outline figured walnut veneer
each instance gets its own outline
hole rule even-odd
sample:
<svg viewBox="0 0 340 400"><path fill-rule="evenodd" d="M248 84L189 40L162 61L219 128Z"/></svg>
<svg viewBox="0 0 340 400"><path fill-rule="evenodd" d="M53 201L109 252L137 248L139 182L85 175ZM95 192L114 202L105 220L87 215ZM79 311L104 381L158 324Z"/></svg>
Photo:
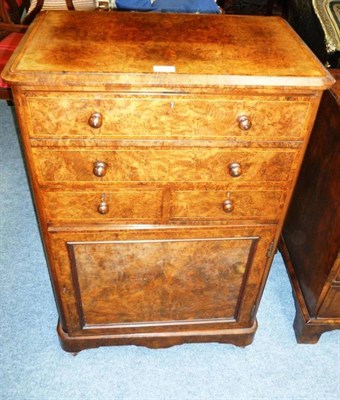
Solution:
<svg viewBox="0 0 340 400"><path fill-rule="evenodd" d="M190 239L162 241L141 241L101 243L80 243L70 244L75 261L74 270L76 271L83 314L84 324L91 325L121 323L135 323L155 321L174 321L228 318L234 319L235 312L250 251L253 242L252 238L239 240L217 239L198 240ZM212 258L210 254L217 254Z"/></svg>
<svg viewBox="0 0 340 400"><path fill-rule="evenodd" d="M180 95L168 96L164 95L124 97L120 95L113 99L104 94L97 93L96 95L67 95L62 99L56 95L28 97L28 105L31 115L30 120L32 125L31 136L36 137L52 136L73 137L93 136L98 137L112 136L127 137L163 137L224 139L234 136L238 138L244 134L239 130L235 115L247 115L252 119L253 129L247 132L247 138L254 139L264 138L269 139L273 132L270 128L275 125L275 138L294 139L301 139L301 124L305 119L308 111L309 103L306 98L293 98L243 97L235 96L228 100L219 97L215 98L204 96ZM91 129L88 123L89 115L100 108L103 119L103 125L98 129ZM141 118L134 118L137 114Z"/></svg>
<svg viewBox="0 0 340 400"><path fill-rule="evenodd" d="M193 182L201 183L214 181L226 184L237 184L257 182L270 182L282 185L289 179L294 161L299 153L294 149L260 149L255 150L191 148L184 149L163 148L151 149L121 149L117 150L97 149L67 149L33 148L39 182L43 184L55 182L77 182L81 181L104 182ZM101 160L105 161L107 171L104 176L99 179L93 172L94 164ZM228 165L235 161L242 165L242 173L236 180L228 172Z"/></svg>
<svg viewBox="0 0 340 400"><path fill-rule="evenodd" d="M284 219L323 90L332 84L332 79L282 19L273 18L175 14L47 12L40 15L31 26L16 55L6 67L4 76L12 85L26 158L59 314L58 334L64 350L75 352L90 347L134 344L158 348L183 343L210 342L231 343L242 346L250 344L257 328L256 313Z"/></svg>

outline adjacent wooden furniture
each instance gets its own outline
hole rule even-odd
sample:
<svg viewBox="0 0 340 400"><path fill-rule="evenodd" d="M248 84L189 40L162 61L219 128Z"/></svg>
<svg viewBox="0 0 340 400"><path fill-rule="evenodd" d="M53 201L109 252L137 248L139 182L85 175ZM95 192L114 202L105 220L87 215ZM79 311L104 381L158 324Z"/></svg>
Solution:
<svg viewBox="0 0 340 400"><path fill-rule="evenodd" d="M329 90L324 93L314 128L284 227L280 246L292 283L296 306L296 315L294 326L298 343L316 343L323 332L335 329L340 329L340 70L332 70L337 83Z"/></svg>
<svg viewBox="0 0 340 400"><path fill-rule="evenodd" d="M134 344L155 347L165 347L186 342L225 342L243 346L251 343L257 326L256 313L293 188L323 90L333 83L332 78L281 18L177 14L48 12L41 14L31 27L17 55L6 68L3 77L12 84L25 152L60 318L58 331L63 349L73 352L102 345Z"/></svg>

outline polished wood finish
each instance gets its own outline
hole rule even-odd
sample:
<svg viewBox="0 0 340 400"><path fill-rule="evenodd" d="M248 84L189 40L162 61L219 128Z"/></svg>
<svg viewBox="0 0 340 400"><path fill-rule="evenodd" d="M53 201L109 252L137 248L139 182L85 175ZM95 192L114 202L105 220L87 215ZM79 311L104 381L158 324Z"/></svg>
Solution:
<svg viewBox="0 0 340 400"><path fill-rule="evenodd" d="M238 186L243 183L259 182L266 181L278 186L286 183L292 172L293 163L296 162L296 149L284 148L258 148L255 153L252 148L236 148L214 147L206 148L196 147L184 148L164 147L124 149L90 148L80 150L70 146L66 148L60 148L34 147L33 152L37 162L37 171L39 182L43 184L55 182L77 182L81 181L94 182L160 182L164 181L173 182L211 182L227 184ZM233 160L239 160L235 164Z"/></svg>
<svg viewBox="0 0 340 400"><path fill-rule="evenodd" d="M274 18L212 15L186 15L176 14L169 16L160 15L150 18L148 13L137 13L131 17L131 13L97 13L60 11L42 13L42 16L32 29L32 35L28 36L29 46L23 46L21 57L7 69L6 77L14 83L61 86L104 87L108 89L111 85L146 85L155 87L155 91L165 94L161 87L172 87L172 92L185 93L184 87L200 85L235 85L239 88L253 86L296 86L324 88L330 84L330 79L310 51L298 38L285 21L278 17ZM174 66L176 73L154 72L154 66ZM105 25L105 31L100 31L96 27ZM84 29L84 22L89 19L88 28ZM46 21L53 21L53 25L49 25ZM100 56L96 51L100 45ZM121 40L123 30L125 40ZM39 35L35 34L38 29Z"/></svg>
<svg viewBox="0 0 340 400"><path fill-rule="evenodd" d="M283 239L281 245L282 252L292 281L297 311L294 327L298 343L316 343L323 332L340 328L340 196L340 70L333 70L334 76L337 80L335 85L324 94L311 138L302 167L301 172L283 230Z"/></svg>
<svg viewBox="0 0 340 400"><path fill-rule="evenodd" d="M30 115L32 137L56 137L71 138L92 137L133 138L188 139L203 138L221 140L229 138L275 140L286 139L299 140L304 133L300 124L305 121L309 108L309 99L299 96L286 97L262 96L217 96L212 97L201 93L194 95L188 93L176 94L147 94L141 93L129 95L119 93L115 96L105 93L66 93L61 100L58 92L47 93L37 92L27 98ZM251 122L252 129L242 129L239 119L245 115ZM99 108L101 112L100 123L93 128L93 116ZM272 128L274 124L276 128L274 132ZM137 114L141 118L134 118Z"/></svg>
<svg viewBox="0 0 340 400"><path fill-rule="evenodd" d="M7 66L4 76L13 86L22 137L60 318L58 332L63 349L72 352L96 346L129 344L162 347L191 342L222 342L244 346L251 343L257 327L256 313L289 201L323 90L332 84L332 78L281 19L169 14L48 12L41 14L32 26L15 59Z"/></svg>

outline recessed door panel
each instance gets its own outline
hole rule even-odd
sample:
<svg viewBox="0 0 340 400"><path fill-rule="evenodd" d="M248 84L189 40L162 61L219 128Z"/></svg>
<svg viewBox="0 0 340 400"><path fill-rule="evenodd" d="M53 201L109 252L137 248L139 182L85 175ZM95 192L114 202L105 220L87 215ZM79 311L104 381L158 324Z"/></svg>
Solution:
<svg viewBox="0 0 340 400"><path fill-rule="evenodd" d="M185 330L185 325L196 325L201 329L207 329L207 325L218 324L249 323L260 290L260 286L266 270L266 254L273 239L273 227L268 226L259 228L220 228L194 227L132 231L90 232L71 233L58 231L51 234L53 250L60 263L57 267L58 285L62 287L65 313L70 313L68 321L73 321L66 328L69 332L116 329L146 329L151 326L160 328L179 326Z"/></svg>

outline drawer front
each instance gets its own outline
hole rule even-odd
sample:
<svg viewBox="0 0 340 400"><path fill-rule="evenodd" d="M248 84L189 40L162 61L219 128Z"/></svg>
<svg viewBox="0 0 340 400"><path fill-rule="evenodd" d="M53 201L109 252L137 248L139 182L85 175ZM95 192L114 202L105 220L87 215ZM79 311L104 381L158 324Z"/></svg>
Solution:
<svg viewBox="0 0 340 400"><path fill-rule="evenodd" d="M227 221L233 219L246 219L257 220L262 219L274 221L278 220L281 214L284 203L285 193L281 191L235 190L228 192L224 190L209 190L205 191L193 190L178 190L173 193L172 200L172 205L170 213L171 219L178 220L192 219L207 220L220 220Z"/></svg>
<svg viewBox="0 0 340 400"><path fill-rule="evenodd" d="M58 192L42 192L43 201L48 221L74 221L81 222L85 220L99 223L104 221L117 220L129 221L128 220L158 221L161 217L162 205L162 191L158 189L126 189L114 191L105 191L105 194L98 191L91 192L90 190L86 191Z"/></svg>
<svg viewBox="0 0 340 400"><path fill-rule="evenodd" d="M110 136L136 138L142 137L157 138L197 138L220 139L235 137L253 140L265 140L269 138L282 139L301 139L310 103L304 98L289 99L285 98L248 97L238 97L234 96L229 98L197 96L169 96L161 95L128 97L123 96L109 97L102 93L83 95L57 93L51 96L45 95L27 97L31 123L29 134L33 137L106 137ZM237 119L242 116L246 117L251 123L250 129L246 130L241 129ZM98 126L93 128L90 124Z"/></svg>
<svg viewBox="0 0 340 400"><path fill-rule="evenodd" d="M213 324L216 328L250 320L252 307L256 301L265 270L264 258L274 234L272 227L268 227L239 229L186 227L173 229L142 229L137 231L87 232L51 233L51 244L54 258L58 263L54 269L58 286L64 288L62 299L69 324L67 328L70 332L85 328L88 332L92 329L107 331L111 329L122 332L146 332L150 329L172 330L176 326L183 330L206 329Z"/></svg>
<svg viewBox="0 0 340 400"><path fill-rule="evenodd" d="M294 161L298 152L294 150L284 149L250 149L246 150L193 148L183 149L137 149L131 150L119 149L110 151L106 150L94 150L84 149L80 150L64 149L33 148L39 181L42 184L57 182L91 181L98 182L137 182L141 181L150 182L222 182L237 183L248 182L286 182L290 176Z"/></svg>
<svg viewBox="0 0 340 400"><path fill-rule="evenodd" d="M120 188L114 191L109 191L103 188L103 192L98 191L43 191L43 200L48 221L79 221L108 222L116 220L144 222L160 222L163 218L168 218L172 221L179 220L216 220L225 222L231 220L263 220L274 222L278 220L284 203L285 192L279 191L234 190L230 192L223 190L182 190L170 189L170 201L163 202L164 193L169 193L166 188L152 188L134 189Z"/></svg>

